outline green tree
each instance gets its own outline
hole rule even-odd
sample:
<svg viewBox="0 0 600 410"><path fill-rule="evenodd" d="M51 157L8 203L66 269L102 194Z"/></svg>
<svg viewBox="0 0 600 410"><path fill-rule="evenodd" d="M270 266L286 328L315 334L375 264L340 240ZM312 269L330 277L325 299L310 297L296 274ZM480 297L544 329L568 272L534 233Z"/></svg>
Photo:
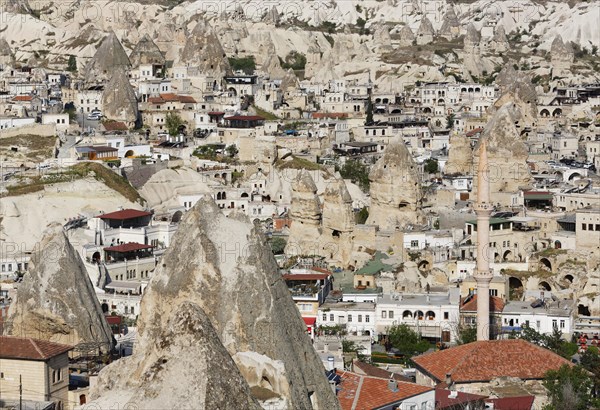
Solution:
<svg viewBox="0 0 600 410"><path fill-rule="evenodd" d="M453 114L449 114L446 118L446 129L450 129L449 130L453 129L455 119L455 115Z"/></svg>
<svg viewBox="0 0 600 410"><path fill-rule="evenodd" d="M476 326L460 326L458 330L458 334L457 343L460 345L469 343L473 342L477 340L477 330Z"/></svg>
<svg viewBox="0 0 600 410"><path fill-rule="evenodd" d="M373 114L373 106L370 96L367 102L366 116L365 125L370 125L374 123Z"/></svg>
<svg viewBox="0 0 600 410"><path fill-rule="evenodd" d="M356 223L359 224L365 224L368 218L369 214L368 208L365 205L356 215Z"/></svg>
<svg viewBox="0 0 600 410"><path fill-rule="evenodd" d="M227 155L233 158L237 155L239 151L236 145L234 144L230 144L232 145L227 146L225 152L226 150Z"/></svg>
<svg viewBox="0 0 600 410"><path fill-rule="evenodd" d="M338 169L342 177L346 179L350 179L354 183L358 184L361 189L366 193L369 189L370 184L369 177L369 170L367 166L358 160L351 159L346 161L342 167Z"/></svg>
<svg viewBox="0 0 600 410"><path fill-rule="evenodd" d="M593 388L592 395L597 398L600 397L600 352L598 348L591 346L581 355L581 366L593 374Z"/></svg>
<svg viewBox="0 0 600 410"><path fill-rule="evenodd" d="M419 334L414 331L406 324L402 324L398 325L395 325L389 328L388 335L389 340L392 346L400 351L404 356L411 357L423 353L431 347L429 343L421 338Z"/></svg>
<svg viewBox="0 0 600 410"><path fill-rule="evenodd" d="M438 160L434 158L430 158L426 160L424 164L424 168L425 172L432 174L436 174L439 170Z"/></svg>
<svg viewBox="0 0 600 410"><path fill-rule="evenodd" d="M279 237L274 237L270 240L270 244L272 251L275 255L282 254L283 254L285 247L287 243L283 238Z"/></svg>
<svg viewBox="0 0 600 410"><path fill-rule="evenodd" d="M78 71L77 70L77 65L76 58L74 55L70 55L68 60L67 67L67 71L74 72Z"/></svg>
<svg viewBox="0 0 600 410"><path fill-rule="evenodd" d="M299 52L295 51L291 51L284 59L286 60L280 61L282 68L287 69L291 68L294 70L304 70L306 65L306 56Z"/></svg>
<svg viewBox="0 0 600 410"><path fill-rule="evenodd" d="M591 377L587 370L580 366L575 366L563 365L557 370L551 370L546 373L543 383L548 392L548 396L550 403L544 407L544 410L586 410L594 408L600 403L591 396L593 382Z"/></svg>
<svg viewBox="0 0 600 410"><path fill-rule="evenodd" d="M249 56L247 57L242 57L238 58L232 57L228 58L229 63L231 67L234 71L242 70L244 73L249 75L254 73L256 67L255 56Z"/></svg>
<svg viewBox="0 0 600 410"><path fill-rule="evenodd" d="M165 125L170 136L175 136L179 134L181 127L184 123L181 117L176 113L171 112L167 114L165 120Z"/></svg>

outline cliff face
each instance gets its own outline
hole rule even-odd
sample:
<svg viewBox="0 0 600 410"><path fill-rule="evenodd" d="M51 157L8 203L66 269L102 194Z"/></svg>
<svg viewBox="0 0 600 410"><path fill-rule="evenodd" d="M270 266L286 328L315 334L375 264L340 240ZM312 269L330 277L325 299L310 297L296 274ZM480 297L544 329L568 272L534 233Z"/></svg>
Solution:
<svg viewBox="0 0 600 410"><path fill-rule="evenodd" d="M447 175L469 175L472 171L473 155L469 139L466 136L455 133L450 136L449 147L448 160L444 168L444 173Z"/></svg>
<svg viewBox="0 0 600 410"><path fill-rule="evenodd" d="M422 198L418 171L410 153L402 140L399 140L389 144L381 157L373 167L369 175L371 202L367 224L379 225L381 229L393 229L411 224L416 224L422 222L422 214L421 210Z"/></svg>
<svg viewBox="0 0 600 410"><path fill-rule="evenodd" d="M106 352L112 349L113 343L112 333L105 319L84 265L79 256L68 240L61 226L55 226L42 240L38 251L31 256L30 269L23 282L18 288L16 300L11 304L4 331L8 335L37 338L54 342L76 345L82 343L89 343L92 350L100 349Z"/></svg>
<svg viewBox="0 0 600 410"><path fill-rule="evenodd" d="M338 409L339 405L326 380L323 366L313 349L298 311L278 271L274 258L259 229L250 224L246 217L233 214L225 218L211 198L203 198L186 215L146 290L141 307L138 345L132 357L109 366L101 372L98 385L92 393L95 400L103 406L120 402L126 397L140 408L168 407L173 408L258 408L248 392L262 398L271 397L291 409ZM217 393L203 397L198 390L219 389ZM231 356L238 366L233 369ZM225 401L236 400L231 406ZM170 377L178 371L179 377ZM170 390L176 382L178 388Z"/></svg>
<svg viewBox="0 0 600 410"><path fill-rule="evenodd" d="M290 214L291 224L289 238L286 251L296 254L309 254L316 253L318 239L321 234L321 221L322 213L315 183L311 176L307 171L303 170L297 176L292 184L292 193Z"/></svg>
<svg viewBox="0 0 600 410"><path fill-rule="evenodd" d="M223 76L231 71L226 55L218 36L215 31L209 23L201 19L196 25L187 40L185 46L182 51L180 62L186 65L197 67L199 72L211 76Z"/></svg>
<svg viewBox="0 0 600 410"><path fill-rule="evenodd" d="M139 115L137 99L134 91L129 81L127 73L121 69L117 69L113 71L112 77L106 86L103 92L103 97L102 101L103 107L103 112L107 119L112 120L125 122L129 126L134 126L138 119Z"/></svg>
<svg viewBox="0 0 600 410"><path fill-rule="evenodd" d="M94 56L87 65L85 71L85 81L89 84L100 84L109 81L115 69L120 69L126 71L130 69L130 61L122 45L114 32L110 32L102 41Z"/></svg>

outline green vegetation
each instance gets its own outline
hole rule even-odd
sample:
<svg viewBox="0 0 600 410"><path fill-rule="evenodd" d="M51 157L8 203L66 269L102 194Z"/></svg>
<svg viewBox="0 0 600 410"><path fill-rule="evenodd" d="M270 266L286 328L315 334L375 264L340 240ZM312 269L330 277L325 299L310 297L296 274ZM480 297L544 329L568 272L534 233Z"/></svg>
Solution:
<svg viewBox="0 0 600 410"><path fill-rule="evenodd" d="M232 171L232 179L231 181L232 185L234 184L244 176L244 172L242 171Z"/></svg>
<svg viewBox="0 0 600 410"><path fill-rule="evenodd" d="M517 338L522 339L539 346L546 348L563 357L570 360L570 359L577 351L577 344L575 343L565 341L562 337L562 333L559 329L555 327L552 334L548 335L539 333L534 329L524 324L522 327L521 333L517 335L511 335L511 338Z"/></svg>
<svg viewBox="0 0 600 410"><path fill-rule="evenodd" d="M70 55L68 60L67 67L67 71L74 72L78 71L77 70L77 65L76 58L74 55Z"/></svg>
<svg viewBox="0 0 600 410"><path fill-rule="evenodd" d="M368 192L370 186L369 175L369 168L364 164L358 160L351 159L346 161L342 167L336 167L336 171L339 171L341 176L345 179L350 179L354 183L358 184L361 189L365 192Z"/></svg>
<svg viewBox="0 0 600 410"><path fill-rule="evenodd" d="M232 69L236 71L240 70L249 75L254 73L256 69L256 64L254 56L250 56L246 57L242 57L238 58L232 57L228 58L229 63Z"/></svg>
<svg viewBox="0 0 600 410"><path fill-rule="evenodd" d="M364 19L360 17L358 17L355 25L358 29L358 33L361 35L369 35L370 33L369 29L366 29L365 26L367 21Z"/></svg>
<svg viewBox="0 0 600 410"><path fill-rule="evenodd" d="M365 205L356 215L356 223L359 224L365 224L368 218L369 214L368 208Z"/></svg>
<svg viewBox="0 0 600 410"><path fill-rule="evenodd" d="M367 103L365 125L370 125L374 123L373 114L373 106L370 96Z"/></svg>
<svg viewBox="0 0 600 410"><path fill-rule="evenodd" d="M458 333L457 344L461 345L473 342L477 340L477 328L474 326L459 326Z"/></svg>
<svg viewBox="0 0 600 410"><path fill-rule="evenodd" d="M235 144L230 144L232 145L227 146L225 150L226 154L230 157L233 158L240 152Z"/></svg>
<svg viewBox="0 0 600 410"><path fill-rule="evenodd" d="M280 60L281 66L286 70L290 68L294 70L304 70L306 65L306 56L303 54L296 51L291 51L285 58L284 60Z"/></svg>
<svg viewBox="0 0 600 410"><path fill-rule="evenodd" d="M439 172L439 167L437 159L433 158L429 158L425 161L424 166L424 171L431 174L435 174Z"/></svg>
<svg viewBox="0 0 600 410"><path fill-rule="evenodd" d="M563 254L566 254L568 251L564 249L563 249L548 248L544 250L537 253L538 256L543 257L555 256Z"/></svg>
<svg viewBox="0 0 600 410"><path fill-rule="evenodd" d="M332 22L328 21L325 21L320 24L319 29L326 32L330 34L332 34L336 32L336 24Z"/></svg>
<svg viewBox="0 0 600 410"><path fill-rule="evenodd" d="M446 129L451 130L452 130L454 126L455 116L454 114L449 114L446 118Z"/></svg>
<svg viewBox="0 0 600 410"><path fill-rule="evenodd" d="M281 254L283 254L285 247L287 243L284 238L278 237L273 237L269 242L273 253L276 255Z"/></svg>
<svg viewBox="0 0 600 410"><path fill-rule="evenodd" d="M581 366L593 374L593 388L592 393L594 397L600 397L600 350L596 347L591 346L582 354L580 362L581 362Z"/></svg>
<svg viewBox="0 0 600 410"><path fill-rule="evenodd" d="M279 169L296 169L317 170L325 170L321 165L308 160L303 158L295 157L297 156L292 156L291 159L284 159L286 160L281 159L277 161L275 165Z"/></svg>
<svg viewBox="0 0 600 410"><path fill-rule="evenodd" d="M175 136L179 134L184 123L183 119L176 113L172 112L167 114L165 120L165 124L167 131L171 136Z"/></svg>
<svg viewBox="0 0 600 410"><path fill-rule="evenodd" d="M264 110L254 105L253 104L254 111L255 109L256 114L264 118L268 121L275 121L279 119L276 115L270 112Z"/></svg>
<svg viewBox="0 0 600 410"><path fill-rule="evenodd" d="M343 353L350 356L355 356L358 360L363 362L367 361L367 357L361 353L365 350L363 346L358 345L356 342L343 339L342 344ZM352 360L349 360L349 366Z"/></svg>
<svg viewBox="0 0 600 410"><path fill-rule="evenodd" d="M8 157L12 157L22 154L25 158L34 160L39 159L54 158L54 149L56 142L56 136L47 137L36 135L25 134L16 136L0 139L0 153ZM13 146L19 150L16 153L12 151Z"/></svg>
<svg viewBox="0 0 600 410"><path fill-rule="evenodd" d="M393 347L400 351L404 356L411 357L425 352L431 347L430 343L425 340L423 340L419 334L411 329L408 325L404 324L392 326L388 331L388 339L392 347Z"/></svg>
<svg viewBox="0 0 600 410"><path fill-rule="evenodd" d="M600 400L591 396L594 389L594 382L588 371L581 366L573 366L563 365L557 370L551 370L546 373L543 383L548 392L550 403L543 407L544 410L560 410L564 409L575 410L584 410L596 408L600 405Z"/></svg>

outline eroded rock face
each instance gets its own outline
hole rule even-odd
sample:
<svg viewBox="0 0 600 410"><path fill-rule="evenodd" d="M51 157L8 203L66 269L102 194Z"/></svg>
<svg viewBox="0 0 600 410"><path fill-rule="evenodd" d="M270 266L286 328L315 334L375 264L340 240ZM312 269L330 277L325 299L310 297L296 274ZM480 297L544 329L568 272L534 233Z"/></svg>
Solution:
<svg viewBox="0 0 600 410"><path fill-rule="evenodd" d="M456 38L460 33L460 23L456 14L453 6L450 4L448 12L444 15L442 24L439 35L449 40Z"/></svg>
<svg viewBox="0 0 600 410"><path fill-rule="evenodd" d="M189 66L197 67L199 73L211 76L222 76L230 72L230 66L220 41L212 27L206 20L200 19L188 38L185 46L182 51L180 62Z"/></svg>
<svg viewBox="0 0 600 410"><path fill-rule="evenodd" d="M128 126L134 126L138 119L139 115L137 99L134 91L129 81L127 73L121 69L114 69L112 77L104 89L102 102L103 108L103 114L110 120L121 121L125 122Z"/></svg>
<svg viewBox="0 0 600 410"><path fill-rule="evenodd" d="M415 40L415 35L411 29L408 25L404 25L404 27L400 30L399 34L400 38L400 46L405 47L412 45Z"/></svg>
<svg viewBox="0 0 600 410"><path fill-rule="evenodd" d="M324 369L311 344L299 313L278 270L276 263L260 229L250 224L246 216L235 214L225 217L211 198L203 198L187 213L147 288L141 306L138 344L132 358L114 363L102 371L92 397L103 406L124 401L123 397L140 408L258 408L248 392L266 389L270 396L283 400L289 409L339 409L339 405L324 376ZM264 355L268 363L259 379L253 370L252 360L245 359ZM201 396L203 390L218 389L218 394ZM239 365L239 370L231 365L232 356ZM282 384L282 380L289 380L287 392ZM226 401L235 396L230 406Z"/></svg>
<svg viewBox="0 0 600 410"><path fill-rule="evenodd" d="M8 43L5 38L0 38L0 67L5 66L10 66L14 65L15 59L14 60L14 55Z"/></svg>
<svg viewBox="0 0 600 410"><path fill-rule="evenodd" d="M355 224L354 219L354 214L352 206L352 199L344 182L341 178L337 178L329 183L324 193L323 204L323 228L333 230L331 231L348 232L352 231Z"/></svg>
<svg viewBox="0 0 600 410"><path fill-rule="evenodd" d="M411 224L421 223L422 219L421 207L422 199L418 170L409 151L403 141L399 140L389 144L383 155L373 167L369 175L371 202L367 224L379 225L381 229L392 230Z"/></svg>
<svg viewBox="0 0 600 410"><path fill-rule="evenodd" d="M431 22L426 16L421 21L420 25L417 31L416 37L416 41L418 45L424 45L433 42L433 38L435 34L435 31Z"/></svg>
<svg viewBox="0 0 600 410"><path fill-rule="evenodd" d="M510 47L506 34L504 27L502 25L498 25L495 30L493 37L490 42L489 45L490 50L497 53L501 53L507 51Z"/></svg>
<svg viewBox="0 0 600 410"><path fill-rule="evenodd" d="M517 192L521 189L527 189L532 184L532 178L527 163L528 149L515 126L515 119L519 117L518 107L511 103L507 103L494 113L484 130L482 137L486 139L489 165L489 182L491 198L494 204L499 203L506 206L510 205L510 195ZM475 198L478 184L478 177L475 173L473 183L473 194ZM477 169L479 145L475 150L473 169Z"/></svg>
<svg viewBox="0 0 600 410"><path fill-rule="evenodd" d="M105 319L86 269L78 254L69 242L60 225L56 225L49 230L41 242L39 250L32 255L29 272L25 275L23 283L19 286L16 299L10 306L8 318L5 323L4 331L6 335L37 338L54 342L75 345L87 343L93 351L101 350L106 353L111 350L114 344L112 333Z"/></svg>
<svg viewBox="0 0 600 410"><path fill-rule="evenodd" d="M148 34L145 34L140 41L139 41L129 57L132 67L136 68L143 64L147 64L164 65L166 62L165 58L159 48L149 36Z"/></svg>
<svg viewBox="0 0 600 410"><path fill-rule="evenodd" d="M291 224L289 238L287 248L287 252L299 254L308 254L315 253L316 241L319 237L321 233L321 219L322 215L319 199L317 195L317 188L310 174L303 169L297 176L292 184L292 194L290 214Z"/></svg>
<svg viewBox="0 0 600 410"><path fill-rule="evenodd" d="M122 45L114 32L110 32L103 40L95 54L86 67L85 72L85 81L89 84L99 84L109 81L115 70L121 70L125 71L129 70L131 65L128 57Z"/></svg>
<svg viewBox="0 0 600 410"><path fill-rule="evenodd" d="M444 173L447 175L470 175L472 171L473 155L471 145L469 139L464 135L454 133L450 135L449 146L448 160L444 168Z"/></svg>

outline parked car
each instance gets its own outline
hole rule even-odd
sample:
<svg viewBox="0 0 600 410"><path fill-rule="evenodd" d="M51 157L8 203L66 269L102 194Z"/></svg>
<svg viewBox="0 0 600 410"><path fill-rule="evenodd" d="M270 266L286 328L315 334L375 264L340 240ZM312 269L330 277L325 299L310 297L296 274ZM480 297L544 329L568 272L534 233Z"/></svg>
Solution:
<svg viewBox="0 0 600 410"><path fill-rule="evenodd" d="M100 115L92 113L91 113L86 116L87 120L97 121L101 119Z"/></svg>

